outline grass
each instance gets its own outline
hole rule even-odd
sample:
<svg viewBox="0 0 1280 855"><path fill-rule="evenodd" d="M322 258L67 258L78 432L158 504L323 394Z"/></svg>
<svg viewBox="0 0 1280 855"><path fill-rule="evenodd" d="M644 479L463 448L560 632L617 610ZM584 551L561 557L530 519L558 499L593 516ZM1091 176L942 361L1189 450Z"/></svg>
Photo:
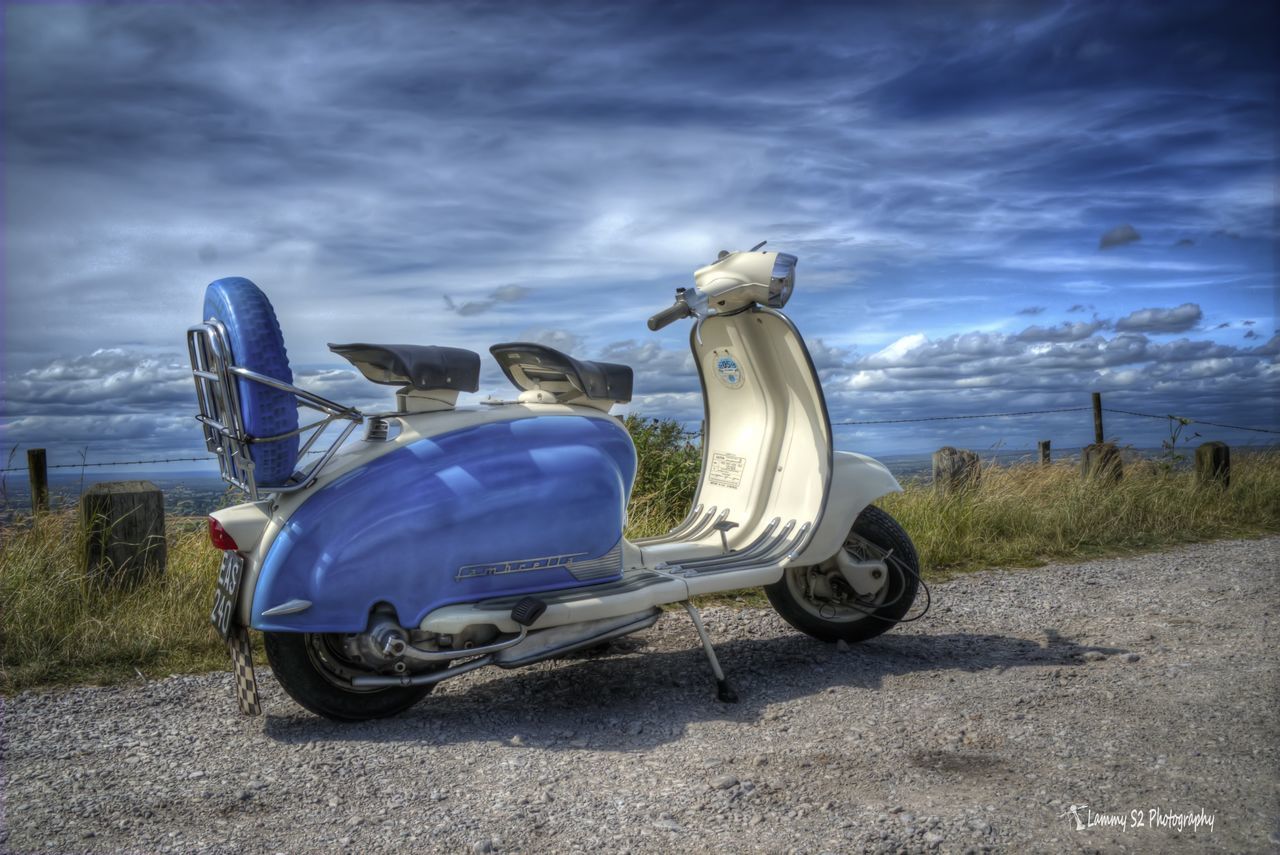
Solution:
<svg viewBox="0 0 1280 855"><path fill-rule="evenodd" d="M915 541L927 576L935 579L980 567L1019 566L1132 552L1215 538L1260 536L1280 532L1280 452L1236 455L1229 491L1196 488L1191 472L1167 472L1152 464L1131 465L1118 485L1084 481L1072 465L987 467L975 488L958 495L940 496L924 483L911 482L903 493L886 497L878 503L900 520ZM227 654L206 621L220 554L209 544L202 520L169 519L168 572L129 591L105 590L78 571L84 542L74 513L47 514L30 524L0 528L0 687L6 694L35 686L114 682L228 668ZM666 531L685 513L692 498L701 455L673 423L628 417L627 424L637 443L639 469L629 515L628 535L635 537ZM737 601L763 605L763 597L748 595Z"/></svg>
<svg viewBox="0 0 1280 855"><path fill-rule="evenodd" d="M977 486L960 494L943 496L924 483L907 484L904 492L885 497L877 503L899 520L913 539L927 575L938 579L962 571L994 567L1027 567L1053 560L1072 560L1145 551L1189 542L1280 533L1280 452L1273 450L1234 457L1229 490L1198 487L1192 471L1169 470L1150 461L1131 462L1119 483L1082 479L1077 466L1064 462L1042 467L1034 464L984 468Z"/></svg>
<svg viewBox="0 0 1280 855"><path fill-rule="evenodd" d="M149 677L226 668L227 653L207 621L220 555L210 544L203 520L168 519L168 572L127 591L105 589L86 577L79 567L85 540L76 514L69 511L43 515L27 526L11 526L0 533L0 685L6 693L46 684L110 683L137 677L140 672Z"/></svg>

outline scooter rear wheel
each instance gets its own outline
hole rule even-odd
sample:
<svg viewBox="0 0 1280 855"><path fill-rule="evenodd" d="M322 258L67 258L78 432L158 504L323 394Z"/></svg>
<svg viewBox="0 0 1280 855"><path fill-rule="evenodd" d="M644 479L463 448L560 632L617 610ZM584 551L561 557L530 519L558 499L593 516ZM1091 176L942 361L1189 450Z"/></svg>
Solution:
<svg viewBox="0 0 1280 855"><path fill-rule="evenodd" d="M908 535L891 515L876 506L867 506L855 520L843 547L855 560L884 559L888 571L883 586L871 596L859 596L844 580L834 565L789 567L778 582L765 587L766 595L779 615L794 628L822 641L854 643L876 637L894 627L910 610L919 586L919 566L916 551ZM826 576L823 587L831 596L816 597L812 573Z"/></svg>
<svg viewBox="0 0 1280 855"><path fill-rule="evenodd" d="M338 721L360 721L393 716L409 708L431 692L435 685L362 689L344 685L352 672L374 673L342 658L337 640L342 636L294 633L264 633L264 647L275 677L287 694L301 706L315 714Z"/></svg>

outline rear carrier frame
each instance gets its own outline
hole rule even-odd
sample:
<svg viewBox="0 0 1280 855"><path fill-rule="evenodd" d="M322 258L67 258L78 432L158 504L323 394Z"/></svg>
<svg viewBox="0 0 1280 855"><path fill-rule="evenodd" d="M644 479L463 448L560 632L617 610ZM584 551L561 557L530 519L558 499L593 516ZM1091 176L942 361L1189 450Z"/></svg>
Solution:
<svg viewBox="0 0 1280 855"><path fill-rule="evenodd" d="M225 326L215 318L187 328L187 341L199 412L195 417L202 425L207 449L218 458L221 479L245 492L251 501L259 501L260 492L291 493L310 486L341 445L366 417L357 409L334 402L293 385L234 364ZM323 413L323 418L284 433L263 437L251 436L245 427L238 386L239 378L293 394L298 406ZM298 469L285 484L259 484L255 476L255 465L251 453L252 445L286 440L310 432L298 451L298 459L309 453L320 453L319 459L306 470ZM336 421L348 421L338 436L323 451L311 450L325 430Z"/></svg>

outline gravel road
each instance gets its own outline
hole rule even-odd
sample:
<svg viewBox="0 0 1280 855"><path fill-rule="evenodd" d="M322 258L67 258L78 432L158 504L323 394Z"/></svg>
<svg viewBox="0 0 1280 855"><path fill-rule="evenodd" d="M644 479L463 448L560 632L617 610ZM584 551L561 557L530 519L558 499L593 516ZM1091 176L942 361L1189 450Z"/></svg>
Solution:
<svg viewBox="0 0 1280 855"><path fill-rule="evenodd" d="M925 620L848 650L795 634L768 610L714 608L704 613L741 703L719 704L693 629L684 613L670 612L650 631L615 643L608 651L513 672L483 670L451 682L400 718L343 727L305 714L263 673L264 717L246 720L235 711L230 673L171 678L143 684L19 695L4 702L4 821L0 849L18 852L698 852L1275 851L1280 848L1280 635L1277 621L1280 538L1198 545L1145 556L968 575L934 588L934 609Z"/></svg>

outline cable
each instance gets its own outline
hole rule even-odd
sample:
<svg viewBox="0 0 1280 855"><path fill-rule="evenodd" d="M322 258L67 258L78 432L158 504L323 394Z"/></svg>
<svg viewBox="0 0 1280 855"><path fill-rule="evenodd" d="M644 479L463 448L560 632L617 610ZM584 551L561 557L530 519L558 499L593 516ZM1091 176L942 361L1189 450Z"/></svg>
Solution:
<svg viewBox="0 0 1280 855"><path fill-rule="evenodd" d="M922 619L929 612L931 605L931 590L919 572L893 553L892 549L884 553L880 547L858 535L863 545L882 552L880 558L892 566L898 573L903 585L894 598L882 603L855 602L843 601L840 606L852 609L866 617L877 619L893 624L908 623ZM883 617L879 612L897 603L906 591L906 574L910 574L924 590L925 602L923 609L918 613L910 617L903 617L898 619ZM854 596L861 600L861 596L854 592ZM824 608L830 604L824 603L820 611Z"/></svg>
<svg viewBox="0 0 1280 855"><path fill-rule="evenodd" d="M102 467L111 466L137 465L141 464L196 461L215 461L217 457L186 457L184 458L170 458L130 461L122 461L94 463L52 464L45 467L49 469ZM11 467L0 470L0 472L6 472L27 471L27 467Z"/></svg>
<svg viewBox="0 0 1280 855"><path fill-rule="evenodd" d="M1222 428L1273 434L1280 434L1280 430L1266 429L1220 423L1167 414L1163 415L1146 413L1103 407L1103 412L1107 412L1148 418L1185 420L1189 423L1209 425Z"/></svg>
<svg viewBox="0 0 1280 855"><path fill-rule="evenodd" d="M199 461L217 461L217 457L206 456L202 457L188 457L106 462L57 464L46 465L46 469L60 469L67 468L74 469L96 467L107 467L161 463ZM27 471L27 467L9 467L0 469L0 472L12 472ZM307 455L324 453L322 451L307 451Z"/></svg>
<svg viewBox="0 0 1280 855"><path fill-rule="evenodd" d="M832 422L832 426L910 423L947 420L958 420L1021 416L1054 413L1085 411L1091 407L1069 407L1063 408L1026 411L964 415L925 417L904 419L863 420Z"/></svg>

